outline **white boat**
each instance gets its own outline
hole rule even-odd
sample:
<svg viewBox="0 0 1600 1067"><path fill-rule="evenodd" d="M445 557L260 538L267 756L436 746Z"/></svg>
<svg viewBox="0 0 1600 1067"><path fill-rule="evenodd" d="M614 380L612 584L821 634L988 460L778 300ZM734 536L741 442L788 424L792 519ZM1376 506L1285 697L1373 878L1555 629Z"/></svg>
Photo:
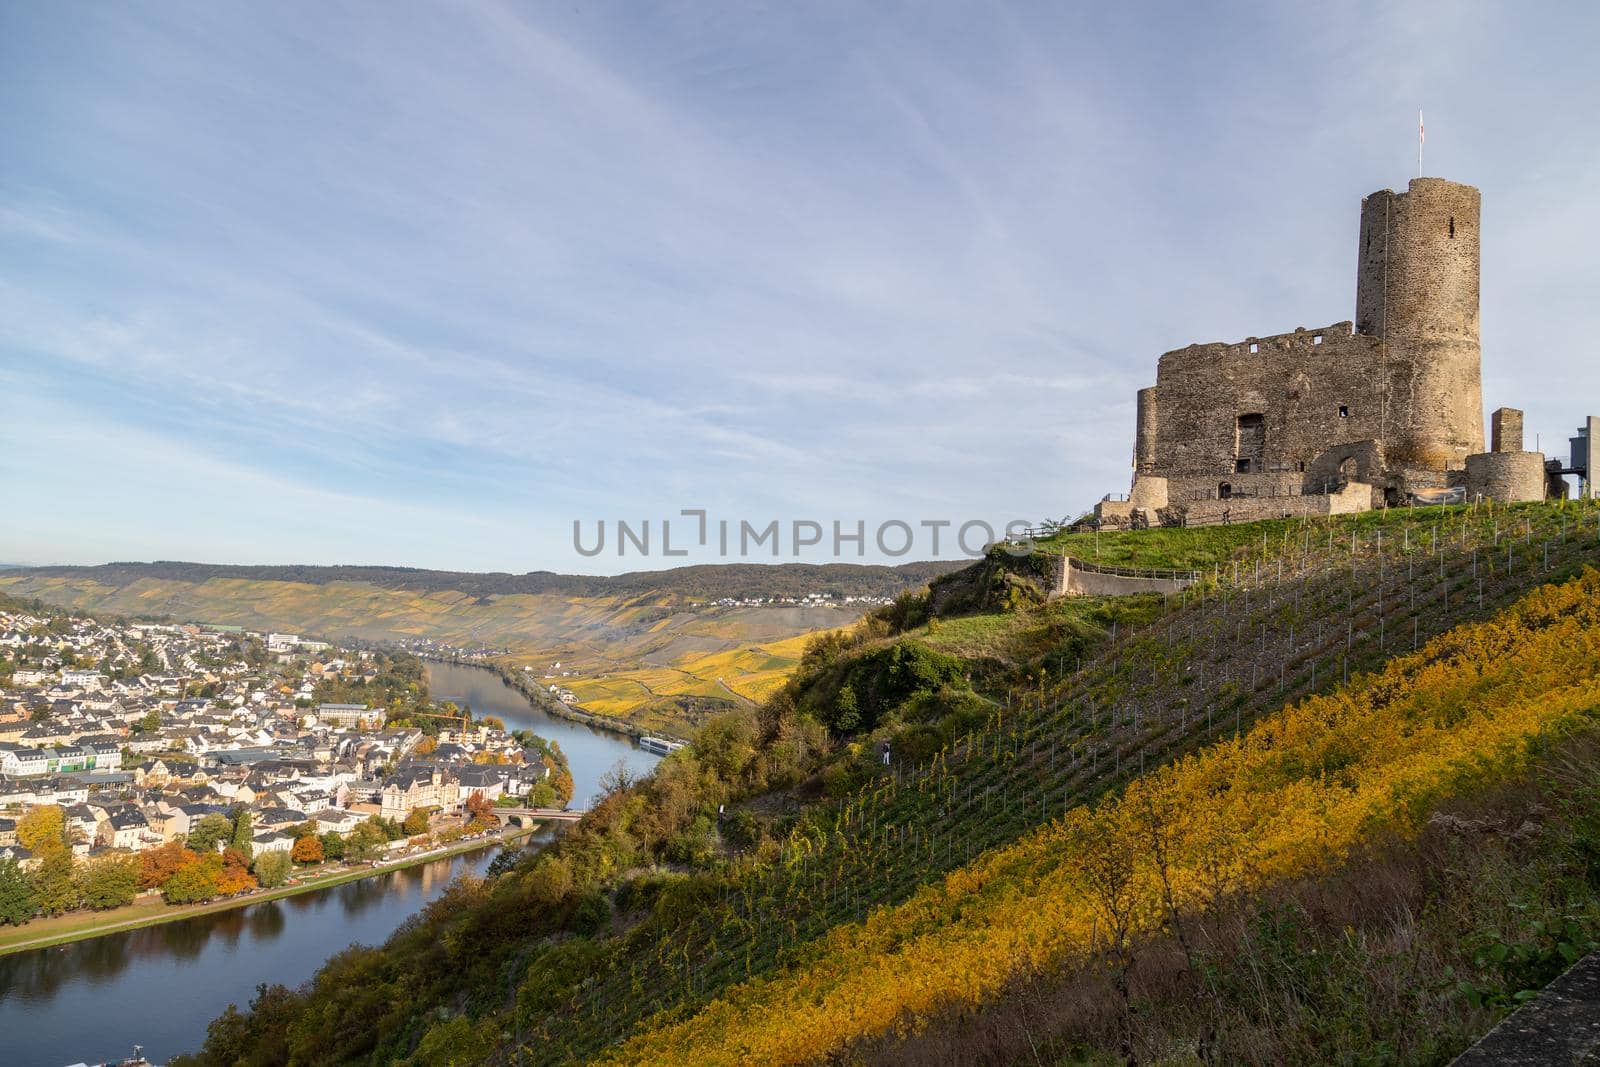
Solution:
<svg viewBox="0 0 1600 1067"><path fill-rule="evenodd" d="M657 754L666 755L685 746L683 742L669 740L652 736L643 736L639 740L640 747Z"/></svg>

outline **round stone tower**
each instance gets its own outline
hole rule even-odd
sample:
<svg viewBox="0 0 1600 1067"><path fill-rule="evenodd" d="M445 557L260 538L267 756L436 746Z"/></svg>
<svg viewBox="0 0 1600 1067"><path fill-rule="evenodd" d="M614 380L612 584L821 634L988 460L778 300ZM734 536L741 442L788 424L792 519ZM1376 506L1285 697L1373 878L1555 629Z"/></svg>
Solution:
<svg viewBox="0 0 1600 1067"><path fill-rule="evenodd" d="M1156 387L1149 387L1137 391L1135 466L1137 474L1149 474L1154 471L1157 461L1158 413L1158 391Z"/></svg>
<svg viewBox="0 0 1600 1067"><path fill-rule="evenodd" d="M1358 263L1356 329L1383 340L1383 366L1388 398L1384 422L1388 462L1399 468L1439 470L1463 468L1467 455L1484 452L1479 330L1479 191L1474 187L1435 178L1416 178L1400 195L1385 189L1363 200Z"/></svg>

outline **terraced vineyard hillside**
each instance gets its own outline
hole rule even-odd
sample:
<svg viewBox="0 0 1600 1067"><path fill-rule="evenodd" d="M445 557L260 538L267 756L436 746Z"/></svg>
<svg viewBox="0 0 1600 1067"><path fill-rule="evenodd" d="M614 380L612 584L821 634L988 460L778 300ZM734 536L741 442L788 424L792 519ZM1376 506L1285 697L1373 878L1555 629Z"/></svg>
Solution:
<svg viewBox="0 0 1600 1067"><path fill-rule="evenodd" d="M1535 507L1496 511L1397 512L1326 523L1284 521L1236 528L1227 535L1236 546L1203 587L1174 601L1149 624L1117 631L1082 664L1043 669L1036 684L1001 692L983 724L915 767L902 764L848 798L813 810L773 863L759 860L728 868L719 898L688 921L647 919L611 948L609 967L540 1021L536 1044L552 1062L591 1055L657 1012L702 1004L731 984L770 972L830 929L909 898L918 888L1004 843L1216 738L1237 735L1263 714L1310 692L1325 691L1464 622L1486 618L1535 586L1600 561L1600 532L1595 511ZM947 648L948 625L911 634ZM993 632L1026 625L1014 616L985 618ZM1139 564L1134 534L1117 546ZM1163 547L1166 562L1193 560ZM1197 552L1211 554L1215 543L1196 539Z"/></svg>
<svg viewBox="0 0 1600 1067"><path fill-rule="evenodd" d="M1557 656L1540 628L1593 601L1600 577L1570 582L1600 560L1600 508L1587 504L1417 511L1156 534L1101 538L1100 548L1119 563L1205 568L1202 584L1170 599L1043 601L1040 563L1002 552L807 653L795 679L765 703L754 731L732 719L714 724L652 779L611 794L561 845L486 886L474 887L383 950L337 960L305 996L258 1006L244 1026L287 1025L292 1046L325 1048L329 1061L372 1061L446 1046L474 1048L489 1063L567 1063L609 1056L632 1062L803 1062L880 1034L902 1011L920 1013L945 1000L991 996L1034 957L1027 941L992 951L990 927L991 882L1003 893L1038 894L1068 874L1058 857L1102 852L1063 836L1136 782L1182 781L1191 760L1243 759L1260 746L1259 721L1288 722L1315 748L1318 716L1392 700L1428 717L1471 693L1472 670L1513 685L1522 668L1501 654L1521 641ZM966 986L931 961L866 994L851 981L920 944L949 955L966 935L985 946ZM1382 765L1387 775L1419 774L1420 803L1460 780L1460 767L1419 748L1415 764ZM1541 693L1515 691L1504 726L1519 745L1545 727ZM1324 746L1294 782L1411 751L1399 742L1334 758ZM785 990L839 988L816 1027L763 1012L807 1013ZM1297 846L1302 870L1339 859L1330 837L1313 835ZM1431 745L1461 745L1475 722L1446 714ZM1558 599L1526 607L1529 592L1563 581ZM1089 556L1082 534L1043 546ZM1580 650L1593 636L1588 613L1571 638ZM376 1012L360 1035L343 1028L359 1012ZM1284 708L1310 701L1311 718L1286 719ZM1552 717L1591 690L1548 702ZM1102 925L1087 950L1106 951ZM746 1026L763 1018L771 1041ZM970 894L971 933L960 915ZM1557 684L1529 672L1530 686Z"/></svg>

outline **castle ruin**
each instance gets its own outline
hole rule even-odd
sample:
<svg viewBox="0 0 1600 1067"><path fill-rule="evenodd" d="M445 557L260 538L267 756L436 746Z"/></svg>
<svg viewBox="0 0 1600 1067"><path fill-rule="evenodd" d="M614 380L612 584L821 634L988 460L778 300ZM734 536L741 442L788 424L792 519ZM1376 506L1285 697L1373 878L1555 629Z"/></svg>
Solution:
<svg viewBox="0 0 1600 1067"><path fill-rule="evenodd" d="M1155 386L1138 391L1133 487L1125 500L1108 498L1095 508L1095 520L1107 528L1183 523L1195 525L1297 515L1329 515L1397 505L1483 498L1501 501L1543 500L1548 485L1544 455L1523 450L1521 411L1496 411L1492 450L1485 450L1479 343L1480 193L1475 187L1436 178L1416 178L1402 194L1385 189L1363 199L1359 232L1355 320L1228 343L1194 344L1160 356Z"/></svg>

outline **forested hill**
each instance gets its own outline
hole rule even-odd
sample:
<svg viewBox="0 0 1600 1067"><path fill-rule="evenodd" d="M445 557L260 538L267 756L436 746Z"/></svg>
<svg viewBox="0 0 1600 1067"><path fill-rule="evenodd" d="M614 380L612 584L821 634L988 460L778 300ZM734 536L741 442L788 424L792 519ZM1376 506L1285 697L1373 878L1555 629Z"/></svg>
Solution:
<svg viewBox="0 0 1600 1067"><path fill-rule="evenodd" d="M924 585L933 578L965 565L964 561L926 561L895 566L848 564L717 564L625 573L613 576L573 575L540 570L525 573L441 571L398 567L346 565L338 566L284 565L249 566L157 561L108 563L103 565L18 568L7 573L10 578L62 578L120 587L147 580L201 583L216 579L286 582L309 584L360 583L386 589L429 593L451 591L478 597L502 595L550 595L584 597L630 597L654 594L700 599L798 596L810 593L830 593L836 596L891 596Z"/></svg>

